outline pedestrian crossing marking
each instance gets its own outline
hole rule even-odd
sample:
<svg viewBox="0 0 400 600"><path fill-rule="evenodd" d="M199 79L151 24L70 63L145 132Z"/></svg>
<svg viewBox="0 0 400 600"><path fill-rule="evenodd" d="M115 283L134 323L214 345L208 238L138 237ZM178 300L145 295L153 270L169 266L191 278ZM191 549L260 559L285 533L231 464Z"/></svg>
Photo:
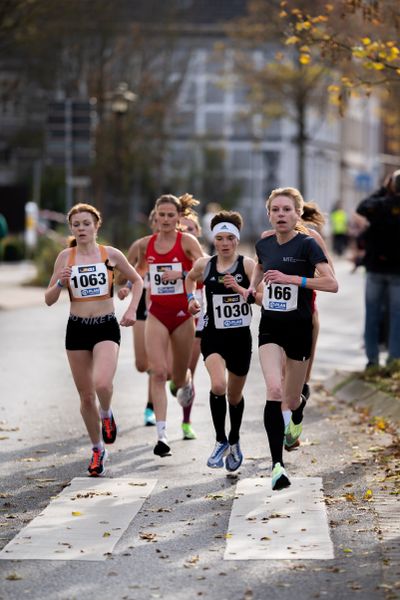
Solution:
<svg viewBox="0 0 400 600"><path fill-rule="evenodd" d="M291 486L281 491L272 491L270 478L255 478L238 481L236 495L231 512L224 560L241 560L316 559L321 560L334 558L333 546L329 533L329 528L322 490L322 478L291 478Z"/></svg>
<svg viewBox="0 0 400 600"><path fill-rule="evenodd" d="M30 523L11 540L0 553L0 559L67 560L101 561L105 560L156 485L156 480L129 478L74 478L68 486Z"/></svg>

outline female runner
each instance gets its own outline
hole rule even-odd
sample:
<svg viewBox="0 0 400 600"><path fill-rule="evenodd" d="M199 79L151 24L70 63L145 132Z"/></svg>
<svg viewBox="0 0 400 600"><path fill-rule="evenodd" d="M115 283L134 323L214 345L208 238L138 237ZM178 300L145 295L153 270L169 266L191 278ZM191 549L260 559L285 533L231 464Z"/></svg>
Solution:
<svg viewBox="0 0 400 600"><path fill-rule="evenodd" d="M187 194L179 198L169 194L158 197L155 206L159 232L141 239L140 248L139 268L147 263L150 282L150 301L145 330L146 353L149 359L152 391L156 420L158 440L153 452L160 457L170 455L166 429L167 399L165 385L168 378L168 347L171 342L172 356L172 379L177 391L177 398L181 406L188 406L193 400L194 391L189 366L194 336L194 323L191 315L187 309L186 291L184 285L184 278L195 260L203 255L200 244L192 235L176 230L179 219L192 211L192 207L199 203L191 195Z"/></svg>
<svg viewBox="0 0 400 600"><path fill-rule="evenodd" d="M214 449L206 464L211 468L223 468L225 455L225 466L228 471L237 471L243 460L239 439L244 406L243 389L250 364L251 354L251 335L250 330L251 308L243 297L245 293L255 266L253 259L238 254L242 217L238 212L220 211L211 219L211 226L216 252L216 256L199 258L186 278L189 311L194 315L200 311L200 305L194 294L196 283L203 280L207 304L201 343L201 349L211 381L210 406L215 431L216 441ZM228 401L231 428L227 438L225 431L226 408L226 397Z"/></svg>
<svg viewBox="0 0 400 600"><path fill-rule="evenodd" d="M304 406L301 401L301 395L312 347L312 290L337 292L338 285L326 257L314 239L295 230L303 212L304 200L296 188L280 188L273 191L267 201L267 209L270 222L276 234L257 241L256 250L259 262L254 270L247 294L254 294L258 285L263 280L265 284L259 333L259 355L267 390L267 399L264 411L264 422L272 458L272 489L277 490L290 486L290 480L285 470L282 456L285 431L281 403L285 402L292 412L288 433L294 441L301 435ZM284 382L282 378L284 354L286 358ZM319 276L313 277L317 268Z"/></svg>
<svg viewBox="0 0 400 600"><path fill-rule="evenodd" d="M71 313L67 324L66 341L67 355L76 387L80 396L81 411L92 445L92 457L88 468L89 476L102 476L105 471L104 463L107 455L104 445L114 443L117 433L117 428L111 409L114 376L116 371L120 340L120 329L114 313L113 290L114 267L118 269L132 284L132 298L128 308L122 318L120 324L128 327L134 325L136 318L136 312L143 286L142 279L120 251L110 246L99 245L96 241L97 234L102 222L100 213L92 205L80 203L74 206L69 212L67 218L73 237L68 248L61 251L55 262L53 274L45 294L45 302L49 307L58 301L62 288L67 287L71 302Z"/></svg>

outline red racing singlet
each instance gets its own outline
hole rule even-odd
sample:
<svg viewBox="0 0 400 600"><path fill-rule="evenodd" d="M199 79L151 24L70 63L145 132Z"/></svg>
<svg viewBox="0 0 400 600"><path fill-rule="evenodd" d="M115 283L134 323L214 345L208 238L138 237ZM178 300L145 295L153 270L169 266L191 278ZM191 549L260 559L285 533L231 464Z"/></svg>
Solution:
<svg viewBox="0 0 400 600"><path fill-rule="evenodd" d="M158 305L175 312L181 310L187 311L187 301L186 292L184 284L184 278L186 274L192 267L192 262L186 255L182 247L182 232L178 231L175 244L167 253L163 254L158 253L155 248L155 243L158 234L155 234L151 237L146 250L146 258L149 268L150 294L151 305ZM163 272L169 270L175 270L183 272L183 278L163 283L161 277Z"/></svg>

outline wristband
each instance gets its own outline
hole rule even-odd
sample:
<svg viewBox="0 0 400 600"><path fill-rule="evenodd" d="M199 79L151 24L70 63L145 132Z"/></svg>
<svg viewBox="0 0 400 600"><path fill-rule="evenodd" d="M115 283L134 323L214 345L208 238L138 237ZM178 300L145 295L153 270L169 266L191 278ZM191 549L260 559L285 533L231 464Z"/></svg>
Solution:
<svg viewBox="0 0 400 600"><path fill-rule="evenodd" d="M130 290L132 289L132 285L133 285L131 281L129 279L126 283L125 287L126 287Z"/></svg>
<svg viewBox="0 0 400 600"><path fill-rule="evenodd" d="M307 278L303 276L301 279L301 282L300 287L304 288L306 287L307 279Z"/></svg>
<svg viewBox="0 0 400 600"><path fill-rule="evenodd" d="M188 295L187 293L187 300L189 304L190 302L190 301L195 299L195 295L193 293L189 293Z"/></svg>
<svg viewBox="0 0 400 600"><path fill-rule="evenodd" d="M56 283L56 285L60 288L64 288L64 283L63 285L60 279L58 279Z"/></svg>

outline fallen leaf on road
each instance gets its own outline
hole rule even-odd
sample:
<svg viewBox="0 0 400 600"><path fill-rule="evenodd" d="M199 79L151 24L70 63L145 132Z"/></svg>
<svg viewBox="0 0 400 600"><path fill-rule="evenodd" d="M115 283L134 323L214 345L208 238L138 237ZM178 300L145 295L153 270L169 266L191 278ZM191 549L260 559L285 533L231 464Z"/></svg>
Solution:
<svg viewBox="0 0 400 600"><path fill-rule="evenodd" d="M72 511L71 515L75 517L82 516L83 513L82 513L78 511Z"/></svg>
<svg viewBox="0 0 400 600"><path fill-rule="evenodd" d="M12 573L5 577L6 580L14 581L24 579L21 576L16 573Z"/></svg>

